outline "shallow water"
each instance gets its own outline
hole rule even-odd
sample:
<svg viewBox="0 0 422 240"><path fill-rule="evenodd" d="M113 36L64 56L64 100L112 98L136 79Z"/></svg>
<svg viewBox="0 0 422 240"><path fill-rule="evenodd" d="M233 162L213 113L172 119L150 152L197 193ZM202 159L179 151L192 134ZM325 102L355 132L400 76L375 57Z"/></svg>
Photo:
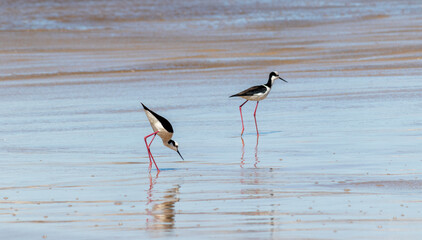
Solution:
<svg viewBox="0 0 422 240"><path fill-rule="evenodd" d="M84 1L68 2L4 1L0 3L0 155L2 171L0 189L0 237L7 239L86 239L111 238L115 239L164 238L197 239L198 235L210 238L241 239L273 238L306 239L374 239L397 238L416 239L421 237L421 178L422 108L421 53L422 18L419 1L322 1L280 2L225 1L178 3L171 1L127 1ZM142 138L152 131L140 105L140 101L172 122L185 162L174 152L164 147L158 138L151 146L161 172L148 174L148 156ZM263 84L271 70L278 70L289 83L277 82L268 98L260 103L257 114L260 136L256 136L253 116L254 102L244 105L245 134L241 139L238 107L243 101L227 97L252 85Z"/></svg>

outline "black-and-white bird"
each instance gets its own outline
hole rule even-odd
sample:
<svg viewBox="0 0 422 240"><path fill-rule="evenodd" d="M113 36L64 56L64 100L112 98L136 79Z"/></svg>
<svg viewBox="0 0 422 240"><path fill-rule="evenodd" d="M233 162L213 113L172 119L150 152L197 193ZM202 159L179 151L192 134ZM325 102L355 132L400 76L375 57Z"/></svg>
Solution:
<svg viewBox="0 0 422 240"><path fill-rule="evenodd" d="M287 81L280 77L278 71L274 71L269 74L269 78L267 83L266 84L254 86L247 89L231 96L229 97L240 97L246 99L244 103L239 106L241 119L242 123L242 130L241 135L243 135L244 130L244 126L242 114L242 106L248 101L257 101L256 107L255 109L254 116L257 134L259 135L256 119L256 113L259 101L260 101L266 98L270 92L275 80L279 79L287 83Z"/></svg>
<svg viewBox="0 0 422 240"><path fill-rule="evenodd" d="M172 126L168 120L149 109L142 103L141 103L143 107L147 117L154 132L148 135L144 138L146 146L148 151L150 163L149 166L149 171L151 171L152 161L153 161L158 171L160 171L156 163L150 150L150 146L156 135L157 135L162 139L164 146L165 146L177 152L183 160L184 160L178 149L178 143L171 139L174 131ZM154 136L149 144L147 142L147 137Z"/></svg>

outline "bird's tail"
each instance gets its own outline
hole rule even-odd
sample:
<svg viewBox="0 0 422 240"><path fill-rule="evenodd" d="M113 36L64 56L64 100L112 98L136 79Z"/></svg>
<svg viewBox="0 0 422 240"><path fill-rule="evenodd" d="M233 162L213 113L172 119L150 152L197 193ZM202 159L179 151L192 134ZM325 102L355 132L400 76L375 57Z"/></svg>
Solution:
<svg viewBox="0 0 422 240"><path fill-rule="evenodd" d="M240 95L236 94L233 94L235 95L231 95L230 98L232 97L236 97Z"/></svg>

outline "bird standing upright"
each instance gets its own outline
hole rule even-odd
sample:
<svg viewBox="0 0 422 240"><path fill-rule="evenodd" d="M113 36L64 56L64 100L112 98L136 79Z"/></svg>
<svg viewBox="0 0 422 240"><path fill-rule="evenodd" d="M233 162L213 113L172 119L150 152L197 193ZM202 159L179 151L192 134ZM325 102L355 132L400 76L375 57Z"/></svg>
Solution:
<svg viewBox="0 0 422 240"><path fill-rule="evenodd" d="M273 86L275 79L279 79L287 83L287 81L280 77L277 71L274 71L269 74L269 78L267 83L266 84L254 86L247 89L231 96L229 97L240 97L246 99L244 103L239 106L242 125L242 130L241 135L243 135L244 130L244 126L242 112L242 107L246 102L251 101L257 101L256 107L254 112L254 116L257 134L258 135L259 135L256 118L256 113L259 101L260 101L266 98L271 90L272 84Z"/></svg>
<svg viewBox="0 0 422 240"><path fill-rule="evenodd" d="M173 134L173 128L168 120L149 109L143 104L141 103L143 107L149 121L154 132L148 135L144 138L148 153L149 157L149 171L151 171L152 161L156 167L158 172L160 171L156 163L150 150L150 146L156 135L157 135L162 139L164 146L168 147L173 150L177 152L184 161L182 156L178 150L178 143L171 139ZM147 137L154 136L149 144L147 142Z"/></svg>

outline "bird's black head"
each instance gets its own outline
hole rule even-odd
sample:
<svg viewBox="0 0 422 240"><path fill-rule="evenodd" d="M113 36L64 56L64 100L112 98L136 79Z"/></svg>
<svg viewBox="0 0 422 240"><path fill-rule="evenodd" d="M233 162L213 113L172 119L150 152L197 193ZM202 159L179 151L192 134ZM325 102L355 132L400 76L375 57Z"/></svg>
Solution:
<svg viewBox="0 0 422 240"><path fill-rule="evenodd" d="M168 141L168 147L172 149L173 150L174 150L179 154L182 159L183 160L184 160L178 149L178 143L175 141L171 139L171 140Z"/></svg>
<svg viewBox="0 0 422 240"><path fill-rule="evenodd" d="M269 75L269 77L270 79L274 77L279 77L279 73L276 71L272 71Z"/></svg>
<svg viewBox="0 0 422 240"><path fill-rule="evenodd" d="M280 77L278 72L276 71L274 71L270 73L269 76L269 81L273 81L272 82L277 79L279 79L287 83L287 81Z"/></svg>

